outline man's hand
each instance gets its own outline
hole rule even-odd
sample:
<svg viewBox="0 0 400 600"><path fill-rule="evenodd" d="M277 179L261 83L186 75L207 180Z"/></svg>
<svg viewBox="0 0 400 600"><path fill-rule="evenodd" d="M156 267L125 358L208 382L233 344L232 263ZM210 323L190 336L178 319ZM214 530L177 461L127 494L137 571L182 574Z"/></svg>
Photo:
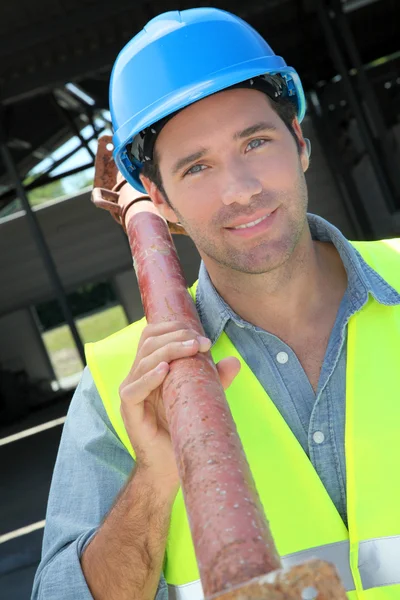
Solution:
<svg viewBox="0 0 400 600"><path fill-rule="evenodd" d="M137 468L145 472L150 482L160 488L160 492L174 497L179 487L179 479L162 401L161 386L169 371L169 365L173 360L193 356L199 352L207 352L211 346L210 340L203 337L183 323L177 322L171 322L154 325L147 325L141 336L135 361L129 374L120 386L121 412L127 432L136 455ZM217 368L223 386L226 390L240 370L240 363L235 357L227 357L218 363Z"/></svg>

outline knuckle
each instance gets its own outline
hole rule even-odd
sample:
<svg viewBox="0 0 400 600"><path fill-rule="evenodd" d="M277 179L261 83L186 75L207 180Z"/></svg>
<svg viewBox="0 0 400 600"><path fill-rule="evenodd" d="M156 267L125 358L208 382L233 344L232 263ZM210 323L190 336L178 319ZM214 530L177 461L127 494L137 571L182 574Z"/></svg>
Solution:
<svg viewBox="0 0 400 600"><path fill-rule="evenodd" d="M182 346L182 344L179 340L178 342L172 342L168 344L165 348L165 354L167 363L168 362L186 355L189 350L190 352L191 346Z"/></svg>
<svg viewBox="0 0 400 600"><path fill-rule="evenodd" d="M155 381L155 379L154 375L150 372L146 372L142 377L140 383L140 387L142 390L143 396L143 400L144 400L152 394L158 387L158 381Z"/></svg>
<svg viewBox="0 0 400 600"><path fill-rule="evenodd" d="M147 357L145 356L140 359L137 366L137 376L143 376L147 371Z"/></svg>
<svg viewBox="0 0 400 600"><path fill-rule="evenodd" d="M141 334L139 341L139 346L143 345L143 344L146 340L146 339L152 335L152 330L153 326L151 325L146 325Z"/></svg>
<svg viewBox="0 0 400 600"><path fill-rule="evenodd" d="M181 329L177 331L176 339L179 341L184 341L192 338L193 336L194 338L194 333L192 330L188 329Z"/></svg>
<svg viewBox="0 0 400 600"><path fill-rule="evenodd" d="M191 339L195 339L197 338L199 334L194 330L190 328L184 328L177 331L176 338L177 341L185 341Z"/></svg>
<svg viewBox="0 0 400 600"><path fill-rule="evenodd" d="M121 400L121 404L126 402L128 399L129 394L128 392L128 388L129 389L124 380L124 382L119 386L119 395Z"/></svg>
<svg viewBox="0 0 400 600"><path fill-rule="evenodd" d="M180 348L180 343L175 341L172 341L168 343L165 348L166 352L169 357L173 357L176 353L179 346Z"/></svg>
<svg viewBox="0 0 400 600"><path fill-rule="evenodd" d="M154 385L154 376L152 372L151 371L147 371L142 377L142 383L147 387L155 386Z"/></svg>
<svg viewBox="0 0 400 600"><path fill-rule="evenodd" d="M183 321L176 321L175 324L178 329L186 330L191 329L187 326L189 325Z"/></svg>
<svg viewBox="0 0 400 600"><path fill-rule="evenodd" d="M160 334L160 327L164 324L147 324L144 328L140 337L139 343L139 347L143 346L144 343L148 340Z"/></svg>
<svg viewBox="0 0 400 600"><path fill-rule="evenodd" d="M151 349L154 344L154 338L155 337L151 336L147 338L146 338L141 346L141 349L143 353L145 355L150 353Z"/></svg>

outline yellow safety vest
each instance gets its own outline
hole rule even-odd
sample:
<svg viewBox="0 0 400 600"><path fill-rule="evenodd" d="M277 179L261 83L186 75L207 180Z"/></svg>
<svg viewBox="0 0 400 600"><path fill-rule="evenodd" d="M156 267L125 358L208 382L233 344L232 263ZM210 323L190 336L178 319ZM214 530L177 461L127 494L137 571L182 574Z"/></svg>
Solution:
<svg viewBox="0 0 400 600"><path fill-rule="evenodd" d="M365 307L350 319L348 326L347 356L345 449L346 455L348 529L344 524L325 488L306 454L266 392L226 335L222 333L212 349L212 356L216 362L226 356L235 355L242 363L241 371L226 394L284 567L290 566L311 557L319 557L335 564L351 600L400 600L400 306L385 306L370 297ZM145 323L143 319L104 340L87 346L87 361L106 410L118 436L129 452L134 455L120 413L119 386L133 363L139 339ZM183 600L200 600L203 596L182 494L179 492L173 508L164 568L171 598ZM367 262L392 286L400 293L400 239L375 242L359 242L354 244Z"/></svg>

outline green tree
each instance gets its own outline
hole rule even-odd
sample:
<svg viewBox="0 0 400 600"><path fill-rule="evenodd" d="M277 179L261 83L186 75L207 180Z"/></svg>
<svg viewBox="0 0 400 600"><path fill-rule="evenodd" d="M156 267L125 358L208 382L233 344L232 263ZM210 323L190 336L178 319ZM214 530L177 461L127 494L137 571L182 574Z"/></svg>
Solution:
<svg viewBox="0 0 400 600"><path fill-rule="evenodd" d="M34 206L41 204L50 200L58 198L66 193L62 180L57 180L46 185L27 192L28 199L31 205ZM16 198L9 203L6 207L0 210L0 217L10 215L22 209L20 199ZM30 176L25 179L24 184L26 186L34 180L34 176Z"/></svg>
<svg viewBox="0 0 400 600"><path fill-rule="evenodd" d="M31 205L34 206L45 202L52 199L55 199L65 194L65 191L61 180L57 180L48 184L35 189L28 192L28 198ZM25 185L29 184L29 180L26 180Z"/></svg>

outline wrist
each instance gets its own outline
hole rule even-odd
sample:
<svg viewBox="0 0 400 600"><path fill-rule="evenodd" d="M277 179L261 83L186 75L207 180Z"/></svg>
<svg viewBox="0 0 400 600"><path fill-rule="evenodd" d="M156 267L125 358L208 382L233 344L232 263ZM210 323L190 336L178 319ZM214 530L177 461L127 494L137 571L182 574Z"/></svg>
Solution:
<svg viewBox="0 0 400 600"><path fill-rule="evenodd" d="M135 487L138 487L139 489L148 490L150 496L155 500L153 501L172 506L176 497L180 484L178 477L174 476L160 475L151 470L151 468L143 464L138 463L135 468L132 479L131 481L135 483Z"/></svg>

